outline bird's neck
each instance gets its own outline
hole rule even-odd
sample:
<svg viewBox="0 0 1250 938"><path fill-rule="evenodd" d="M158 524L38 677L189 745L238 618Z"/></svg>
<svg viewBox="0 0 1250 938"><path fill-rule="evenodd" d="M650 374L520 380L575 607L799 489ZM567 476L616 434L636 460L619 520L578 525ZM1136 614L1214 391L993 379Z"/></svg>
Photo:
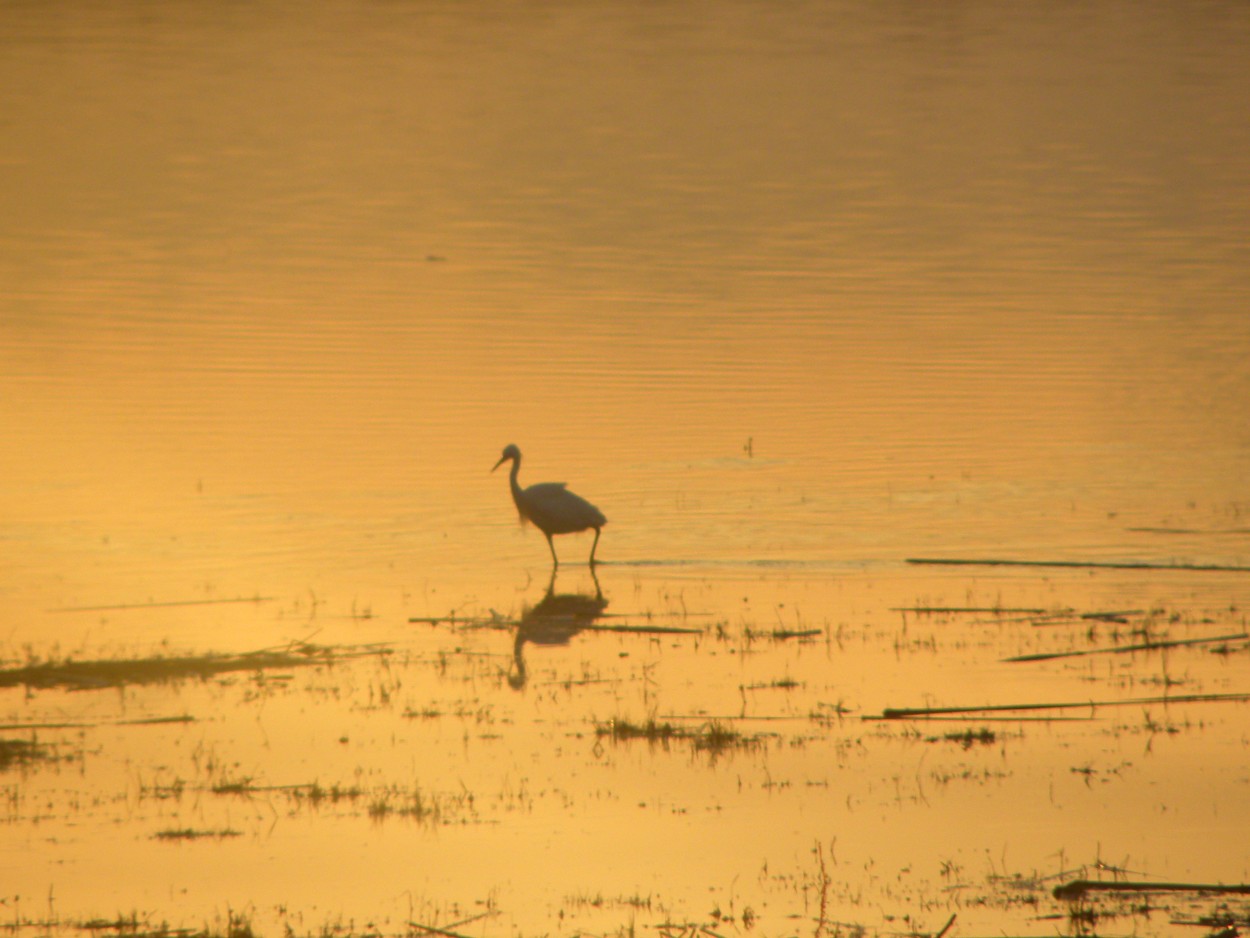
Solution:
<svg viewBox="0 0 1250 938"><path fill-rule="evenodd" d="M520 463L520 458L518 457L512 461L512 465L510 473L510 486L512 495L519 510L521 503L521 496L522 490L519 485L518 478Z"/></svg>

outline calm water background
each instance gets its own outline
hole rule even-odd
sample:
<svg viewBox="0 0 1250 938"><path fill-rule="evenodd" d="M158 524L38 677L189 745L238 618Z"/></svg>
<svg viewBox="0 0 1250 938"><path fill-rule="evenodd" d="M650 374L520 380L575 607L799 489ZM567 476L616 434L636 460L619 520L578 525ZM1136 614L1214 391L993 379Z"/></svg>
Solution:
<svg viewBox="0 0 1250 938"><path fill-rule="evenodd" d="M1241 578L992 578L908 571L901 561L919 555L1245 564L1250 561L1250 10L1239 4L773 4L97 3L8 3L0 9L0 631L7 656L251 649L316 633L318 642L395 641L418 657L456 649L464 637L415 634L408 617L516 611L541 597L548 573L542 538L517 528L504 479L487 471L509 441L525 452L522 481L566 480L606 512L600 584L620 612L700 612L735 629L762 622L862 629L865 664L853 682L827 653L770 657L768 677L809 671L811 694L869 709L904 689L942 697L952 677L900 659L895 605L929 599L1079 604L1110 599L1226 609L1247 601ZM414 874L416 886L366 872L389 902L406 888L461 903L495 890L528 931L561 901L551 879L629 833L584 794L645 778L708 812L710 774L636 754L568 797L578 807L441 840L436 850L481 878ZM623 707L644 716L655 692L692 713L740 708L742 680L689 652L652 650L661 690L636 688L643 667L612 644L551 667L608 671L633 689L566 703L603 720ZM84 833L76 867L15 820L6 864L40 846L25 892L125 897L159 909L205 869L198 855L171 873L168 845L139 841L134 878L87 874L98 835ZM771 787L735 816L747 843L763 828L792 832L772 854L667 871L682 896L792 862L843 822L803 822L809 803L770 808ZM272 902L326 879L304 844L258 838L207 849L240 871L185 902L194 910L253 900L254 862L279 857ZM441 752L448 776L496 788L551 745L539 704L503 719L493 757ZM623 894L639 888L658 839L689 855L712 828L646 826L649 847L603 873ZM420 837L352 820L318 828L322 848L340 835L393 868ZM1186 755L1228 766L1210 800L1247 802L1235 723L1213 749ZM72 613L65 608L258 596L273 605ZM962 805L909 819L942 841L981 807ZM147 757L133 754L106 780L82 782L92 792L126 791ZM1032 780L1069 767L1043 746L1012 770ZM242 774L275 774L299 749L239 758ZM1231 846L1208 875L1245 881L1246 854ZM324 741L356 735L349 709L327 716ZM564 859L534 863L529 884L515 865L541 842ZM582 857L560 839L564 816L585 833ZM337 908L383 901L347 883ZM48 710L73 714L90 703L42 696ZM1004 680L977 659L959 680ZM1051 823L1027 813L1013 844ZM980 856L1003 846L971 840L951 849ZM566 537L559 551L576 561L590 541ZM510 658L511 642L498 635L482 651ZM285 729L312 719L293 700ZM708 697L684 676L704 670ZM13 721L33 718L14 697Z"/></svg>

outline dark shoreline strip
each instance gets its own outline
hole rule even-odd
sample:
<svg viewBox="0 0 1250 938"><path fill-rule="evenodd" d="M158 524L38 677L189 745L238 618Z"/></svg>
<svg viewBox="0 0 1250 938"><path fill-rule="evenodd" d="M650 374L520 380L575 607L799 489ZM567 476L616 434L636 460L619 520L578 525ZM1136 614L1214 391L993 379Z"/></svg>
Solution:
<svg viewBox="0 0 1250 938"><path fill-rule="evenodd" d="M1235 894L1250 894L1250 885L1240 884L1231 885L1158 882L1116 882L1077 880L1054 887L1053 896L1058 899L1078 899L1090 892L1189 892Z"/></svg>
<svg viewBox="0 0 1250 938"><path fill-rule="evenodd" d="M1177 563L1075 561L1059 560L1029 560L994 558L967 559L961 558L907 558L905 562L914 565L981 566L999 566L1079 569L1083 568L1129 570L1148 570L1218 572L1250 572L1250 566L1232 565Z"/></svg>

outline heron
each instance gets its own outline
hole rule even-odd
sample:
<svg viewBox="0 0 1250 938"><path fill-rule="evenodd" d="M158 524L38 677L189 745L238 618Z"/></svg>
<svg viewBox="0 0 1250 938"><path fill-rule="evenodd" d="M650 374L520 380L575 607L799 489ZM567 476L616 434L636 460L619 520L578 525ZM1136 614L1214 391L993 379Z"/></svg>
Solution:
<svg viewBox="0 0 1250 938"><path fill-rule="evenodd" d="M608 520L597 508L579 496L567 490L565 483L540 483L522 489L517 480L522 457L518 447L511 443L504 449L492 472L511 459L510 485L513 500L523 521L531 522L546 535L555 568L560 564L552 542L553 535L571 533L594 529L595 538L590 554L589 565L594 568L595 554L602 527Z"/></svg>

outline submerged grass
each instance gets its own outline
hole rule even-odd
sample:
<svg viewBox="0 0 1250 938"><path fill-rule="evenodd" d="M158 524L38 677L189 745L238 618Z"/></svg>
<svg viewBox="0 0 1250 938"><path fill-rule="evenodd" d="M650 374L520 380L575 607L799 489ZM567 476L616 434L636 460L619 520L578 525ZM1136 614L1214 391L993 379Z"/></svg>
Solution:
<svg viewBox="0 0 1250 938"><path fill-rule="evenodd" d="M205 830L190 828L178 828L158 831L152 836L156 839L173 841L178 840L223 839L241 836L241 832L233 829Z"/></svg>
<svg viewBox="0 0 1250 938"><path fill-rule="evenodd" d="M18 912L14 920L0 926L11 934L20 934L29 930L40 935L53 935L124 936L128 938L259 938L249 916L230 910L225 920L197 927L175 926L166 921L156 921L152 917L135 912L117 915L111 918L93 918L81 920L60 920L54 917L43 920L24 919ZM326 938L330 933L324 930L316 938ZM287 938L295 938L288 927Z"/></svg>
<svg viewBox="0 0 1250 938"><path fill-rule="evenodd" d="M596 726L596 736L610 739L615 742L625 742L642 739L653 745L659 744L665 746L674 741L688 743L696 750L716 754L735 749L750 749L762 745L761 737L742 734L724 722L717 720L710 720L694 727L665 721L661 722L652 717L643 723L636 723L624 718L617 718Z"/></svg>
<svg viewBox="0 0 1250 938"><path fill-rule="evenodd" d="M473 795L469 792L432 792L424 790L418 785L390 785L367 790L357 785L324 785L318 782L288 785L257 785L250 778L213 785L210 790L213 794L246 797L275 793L286 796L295 807L355 806L358 811L362 804L368 817L376 823L396 817L433 825L452 823L469 823L476 820Z"/></svg>
<svg viewBox="0 0 1250 938"><path fill-rule="evenodd" d="M353 802L365 796L364 790L357 786L341 786L337 783L326 787L317 782L285 785L257 785L249 778L234 780L225 780L212 785L209 790L212 794L248 797L259 794L278 793L285 795L298 804L306 804L316 807L324 803L333 805L342 802Z"/></svg>
<svg viewBox="0 0 1250 938"><path fill-rule="evenodd" d="M405 818L433 825L439 825L454 819L466 821L472 816L473 798L468 793L455 797L430 794L415 786L410 789L397 786L392 786L374 793L368 806L368 814L371 820L378 822L394 817Z"/></svg>
<svg viewBox="0 0 1250 938"><path fill-rule="evenodd" d="M435 825L450 823L470 823L476 819L473 794L469 792L430 792L417 785L390 785L367 789L358 785L324 784L318 782L272 785L256 783L252 778L222 779L206 787L188 785L181 780L165 785L144 787L140 793L163 799L178 799L188 792L208 792L214 795L247 799L277 795L285 797L293 809L346 808L364 812L373 822L402 818ZM157 838L170 839L236 835L234 831L173 830L157 833Z"/></svg>
<svg viewBox="0 0 1250 938"><path fill-rule="evenodd" d="M19 766L23 766L42 761L49 761L56 758L53 752L46 746L40 744L33 740L0 738L0 772Z"/></svg>
<svg viewBox="0 0 1250 938"><path fill-rule="evenodd" d="M969 729L962 732L949 732L940 737L935 736L926 738L927 742L937 742L942 741L958 743L963 749L970 749L975 745L991 745L997 742L997 734L988 728L982 728L978 730Z"/></svg>

